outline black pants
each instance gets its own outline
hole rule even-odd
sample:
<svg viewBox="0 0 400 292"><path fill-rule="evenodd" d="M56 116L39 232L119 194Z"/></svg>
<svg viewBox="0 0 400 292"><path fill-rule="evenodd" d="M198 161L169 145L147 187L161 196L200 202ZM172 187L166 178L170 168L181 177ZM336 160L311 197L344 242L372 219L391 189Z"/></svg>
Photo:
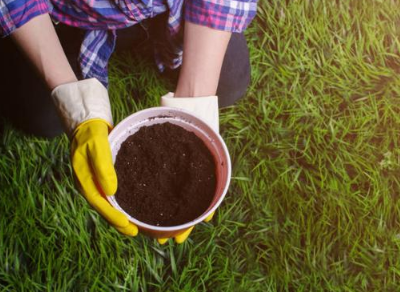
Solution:
<svg viewBox="0 0 400 292"><path fill-rule="evenodd" d="M49 92L35 71L17 48L10 38L0 39L0 124L2 119L7 119L15 126L29 134L51 138L63 133L62 124L50 97ZM242 34L233 34L228 47L223 64L217 92L220 107L230 106L244 95L250 80L250 70L248 50L246 40ZM77 62L83 31L58 24L56 30L68 59L79 79L80 75L79 66ZM118 31L116 50L121 51L143 43L148 37L148 32L144 25L137 25ZM172 74L176 80L178 74Z"/></svg>

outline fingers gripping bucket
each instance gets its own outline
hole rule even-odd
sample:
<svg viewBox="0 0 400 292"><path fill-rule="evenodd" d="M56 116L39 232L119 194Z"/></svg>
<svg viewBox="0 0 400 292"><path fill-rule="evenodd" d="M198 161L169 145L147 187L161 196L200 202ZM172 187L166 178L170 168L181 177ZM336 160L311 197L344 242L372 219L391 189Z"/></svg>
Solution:
<svg viewBox="0 0 400 292"><path fill-rule="evenodd" d="M141 127L168 122L174 124L194 133L202 140L210 151L214 159L216 166L216 187L213 199L206 211L199 217L189 222L180 225L164 227L147 224L134 218L124 211L119 205L114 196L106 197L112 206L126 215L129 220L137 226L141 232L156 238L163 238L176 236L186 229L197 224L209 216L212 212L216 210L223 200L227 192L229 186L231 175L231 163L229 153L225 144L221 136L217 133L203 121L192 114L179 109L166 107L155 107L149 109L143 110L129 116L119 123L112 131L109 136L109 140L112 153L113 162L115 163L117 155L122 143L131 135L138 131Z"/></svg>

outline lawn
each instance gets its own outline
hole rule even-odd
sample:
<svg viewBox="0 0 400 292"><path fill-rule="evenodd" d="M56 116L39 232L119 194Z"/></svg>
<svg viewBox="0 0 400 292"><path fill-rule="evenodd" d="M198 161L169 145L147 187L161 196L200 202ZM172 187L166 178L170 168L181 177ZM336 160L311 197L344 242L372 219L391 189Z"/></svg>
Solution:
<svg viewBox="0 0 400 292"><path fill-rule="evenodd" d="M0 142L0 291L347 291L398 291L400 287L400 58L400 2L396 0L342 1L296 1L260 0L258 16L246 32L251 52L252 82L245 98L236 105L221 111L221 133L231 153L233 165L233 176L229 193L211 222L198 225L187 242L179 246L171 241L162 247L153 239L140 235L134 238L122 236L107 224L87 203L75 188L69 158L69 143L65 136L50 141L26 136L7 125ZM115 122L119 121L134 111L158 105L160 96L174 86L160 77L151 61L133 56L115 56L111 63L110 94Z"/></svg>

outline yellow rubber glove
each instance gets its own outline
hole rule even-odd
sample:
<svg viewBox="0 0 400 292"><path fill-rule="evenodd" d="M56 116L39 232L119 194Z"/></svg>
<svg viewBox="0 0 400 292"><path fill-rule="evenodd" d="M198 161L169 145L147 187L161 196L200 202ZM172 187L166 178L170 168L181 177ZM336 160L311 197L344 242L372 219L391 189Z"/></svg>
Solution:
<svg viewBox="0 0 400 292"><path fill-rule="evenodd" d="M175 242L179 244L183 243L189 236L193 230L195 226L192 226L184 231L180 234L176 236L175 237ZM166 243L167 242L169 238L157 238L158 242L162 245ZM215 211L214 210L204 221L204 222L208 222L211 221L215 213Z"/></svg>
<svg viewBox="0 0 400 292"><path fill-rule="evenodd" d="M109 126L106 121L99 119L93 119L84 122L77 127L71 145L71 153L72 165L82 193L90 204L112 225L121 233L131 236L136 236L138 232L138 228L133 224L129 222L126 216L110 205L100 192L101 189L106 196L114 195L117 189L117 176L113 165L110 147L108 141L108 132Z"/></svg>
<svg viewBox="0 0 400 292"><path fill-rule="evenodd" d="M93 78L76 82L61 85L55 88L52 93L52 97L55 104L65 125L67 133L71 139L71 156L73 169L79 185L81 192L90 204L112 225L120 232L127 235L134 236L138 233L138 229L134 224L130 223L125 215L112 207L104 197L106 195L114 195L117 189L117 179L112 160L111 152L108 140L108 133L112 126L112 118L107 89L96 79Z"/></svg>
<svg viewBox="0 0 400 292"><path fill-rule="evenodd" d="M202 119L211 127L218 133L219 131L219 121L218 100L218 96L196 97L183 97L175 98L173 93L169 93L161 97L161 105L164 106L173 107L183 109L191 112ZM175 236L175 242L179 244L184 242L188 238L190 234L193 230L195 226L193 226L183 231L180 235ZM203 222L209 222L212 218L216 212L212 212ZM165 244L169 238L158 238L158 242L161 244Z"/></svg>

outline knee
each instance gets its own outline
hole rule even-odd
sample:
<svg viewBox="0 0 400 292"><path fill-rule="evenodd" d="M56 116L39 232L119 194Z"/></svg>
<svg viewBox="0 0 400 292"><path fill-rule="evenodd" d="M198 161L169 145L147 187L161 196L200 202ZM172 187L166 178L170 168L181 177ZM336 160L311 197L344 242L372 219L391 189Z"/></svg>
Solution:
<svg viewBox="0 0 400 292"><path fill-rule="evenodd" d="M54 138L64 133L64 129L61 121L53 105L49 103L42 103L39 105L26 104L16 103L17 107L12 106L2 118L6 119L12 125L17 129L29 135L50 139Z"/></svg>
<svg viewBox="0 0 400 292"><path fill-rule="evenodd" d="M250 83L250 72L251 74L249 54L246 40L243 34L233 33L230 40L225 56L221 70L220 78L218 86L217 93L219 100L219 106L220 108L232 105L238 100L244 96Z"/></svg>
<svg viewBox="0 0 400 292"><path fill-rule="evenodd" d="M48 138L53 138L63 133L64 131L62 124L47 88L35 71L30 66L11 40L7 38L0 41L0 74L2 77L2 85L0 88L0 136L3 122L3 118L18 129L28 134Z"/></svg>

